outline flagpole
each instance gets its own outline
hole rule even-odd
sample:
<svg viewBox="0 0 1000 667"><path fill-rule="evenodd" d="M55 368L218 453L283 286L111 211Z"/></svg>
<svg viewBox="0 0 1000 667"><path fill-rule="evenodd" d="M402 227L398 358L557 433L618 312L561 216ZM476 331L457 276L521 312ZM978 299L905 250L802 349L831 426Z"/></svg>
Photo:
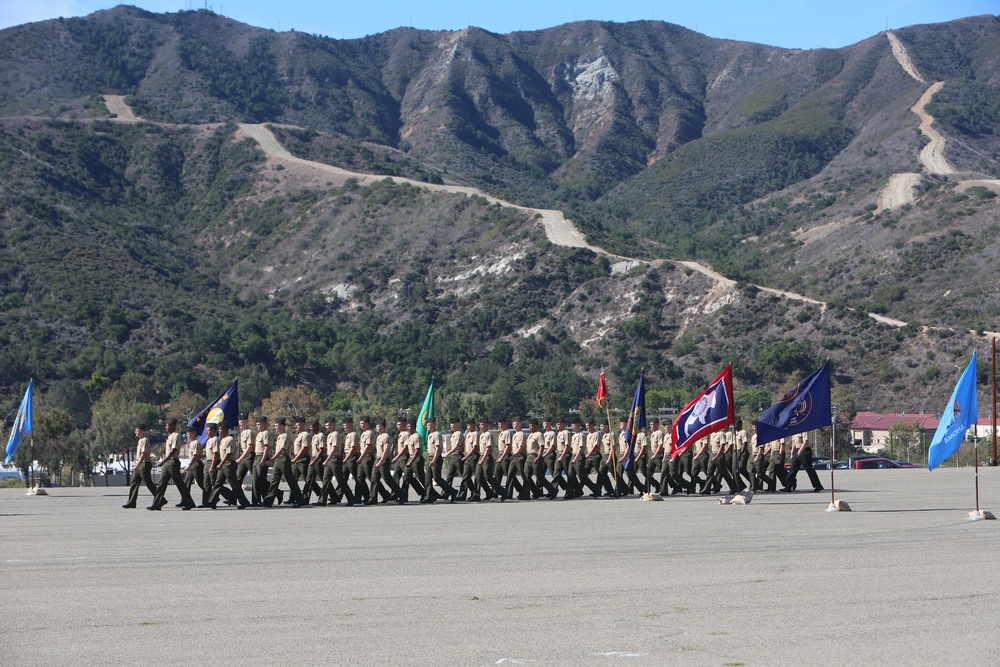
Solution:
<svg viewBox="0 0 1000 667"><path fill-rule="evenodd" d="M991 380L992 392L991 417L992 419L992 457L990 463L991 467L998 465L997 458L997 419L996 415L997 399L996 376L996 338L992 338Z"/></svg>
<svg viewBox="0 0 1000 667"><path fill-rule="evenodd" d="M836 458L835 451L835 435L836 411L834 411L832 416L831 425L831 445L830 468L831 505L832 508L836 506L834 474L835 462Z"/></svg>
<svg viewBox="0 0 1000 667"><path fill-rule="evenodd" d="M975 415L976 420L973 424L974 448L974 459L975 481L976 509L976 513L978 516L980 512L979 499L979 484L978 461L978 444L977 429L978 415Z"/></svg>
<svg viewBox="0 0 1000 667"><path fill-rule="evenodd" d="M604 406L606 409L606 416L609 429L610 441L610 452L612 465L612 469L614 481L614 491L617 495L618 485L617 456L615 446L615 438L611 423L610 414L610 407L607 395L604 396ZM600 375L604 376L603 368ZM606 388L606 377L605 379L605 390Z"/></svg>

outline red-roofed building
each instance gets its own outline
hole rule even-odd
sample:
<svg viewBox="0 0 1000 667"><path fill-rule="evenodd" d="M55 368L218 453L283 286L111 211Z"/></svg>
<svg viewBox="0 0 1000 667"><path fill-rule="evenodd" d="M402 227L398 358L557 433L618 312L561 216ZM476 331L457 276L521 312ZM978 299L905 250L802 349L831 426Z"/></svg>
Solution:
<svg viewBox="0 0 1000 667"><path fill-rule="evenodd" d="M892 414L883 414L871 412L858 412L851 426L852 438L856 445L860 446L865 452L874 453L889 447L889 430L892 425L902 422L916 424L921 430L928 444L939 424L939 419L937 415L912 413Z"/></svg>
<svg viewBox="0 0 1000 667"><path fill-rule="evenodd" d="M850 427L853 441L867 453L875 453L882 449L889 449L889 428L900 421L915 424L922 430L925 446L929 444L939 424L940 420L938 415L913 413L891 414L883 414L871 412L858 412ZM976 433L980 438L987 437L992 437L992 421L990 417L978 419ZM972 437L972 428L966 436Z"/></svg>

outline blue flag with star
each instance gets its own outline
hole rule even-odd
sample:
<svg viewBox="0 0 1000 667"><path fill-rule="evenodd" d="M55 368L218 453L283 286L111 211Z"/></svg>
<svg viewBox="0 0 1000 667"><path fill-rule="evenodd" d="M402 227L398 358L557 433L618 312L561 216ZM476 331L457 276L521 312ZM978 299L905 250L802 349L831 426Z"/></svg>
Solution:
<svg viewBox="0 0 1000 667"><path fill-rule="evenodd" d="M928 469L932 470L951 456L959 449L967 431L978 419L976 367L976 352L974 351L971 360L959 380L944 411L929 447L928 456Z"/></svg>
<svg viewBox="0 0 1000 667"><path fill-rule="evenodd" d="M219 397L188 422L188 428L196 428L198 433L197 439L203 445L207 442L206 425L210 423L218 423L225 420L231 427L238 423L239 412L238 401L238 379Z"/></svg>

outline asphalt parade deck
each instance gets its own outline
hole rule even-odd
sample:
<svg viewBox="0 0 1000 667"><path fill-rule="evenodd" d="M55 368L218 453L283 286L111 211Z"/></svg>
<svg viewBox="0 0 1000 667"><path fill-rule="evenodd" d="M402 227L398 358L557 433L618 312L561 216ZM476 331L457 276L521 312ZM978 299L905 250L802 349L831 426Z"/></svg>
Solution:
<svg viewBox="0 0 1000 667"><path fill-rule="evenodd" d="M355 507L196 510L187 513L173 508L177 492L168 493L169 507L158 513L121 509L127 488L52 488L48 497L25 496L24 489L0 489L0 560L5 631L0 663L13 665L130 664L441 665L894 665L991 664L995 662L994 622L1000 614L1000 594L994 582L1000 522L966 520L974 504L973 470L903 470L837 471L839 494L855 512L826 513L830 493L758 494L749 506L720 506L715 498L677 496L657 503L626 499ZM1000 469L980 470L981 507L1000 513ZM140 507L152 500L143 489Z"/></svg>

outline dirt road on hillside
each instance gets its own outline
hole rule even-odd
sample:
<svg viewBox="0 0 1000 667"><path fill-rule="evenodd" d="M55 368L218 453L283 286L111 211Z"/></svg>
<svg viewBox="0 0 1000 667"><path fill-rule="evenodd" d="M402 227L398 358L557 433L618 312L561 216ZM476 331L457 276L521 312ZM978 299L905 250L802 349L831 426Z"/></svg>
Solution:
<svg viewBox="0 0 1000 667"><path fill-rule="evenodd" d="M919 118L919 131L929 138L929 143L920 151L919 158L925 172L932 174L949 174L955 171L944 156L945 138L932 126L935 119L926 112L926 106L943 86L945 82L936 82L929 86L910 109ZM915 173L898 173L891 176L888 183L879 193L877 197L875 214L888 210L894 210L904 205L914 203L916 199L916 189L923 175ZM886 35L890 43L894 57L905 72L918 82L926 83L917 70L900 40L890 31Z"/></svg>
<svg viewBox="0 0 1000 667"><path fill-rule="evenodd" d="M894 33L886 32L887 37L890 43L892 50L894 56L904 70L915 80L922 83L927 83L920 75L915 66L909 57L908 53L903 45Z"/></svg>
<svg viewBox="0 0 1000 667"><path fill-rule="evenodd" d="M561 246L587 248L602 254L607 254L602 250L586 243L584 236L561 211L523 207L484 193L476 188L465 186L432 184L402 177L364 174L347 170L323 163L311 161L296 157L280 144L272 132L264 125L240 124L239 128L247 136L255 140L271 159L303 166L322 171L343 180L353 178L365 185L370 185L388 178L398 184L407 184L434 192L452 193L483 197L491 203L525 212L532 216L539 216L548 237L552 243Z"/></svg>
<svg viewBox="0 0 1000 667"><path fill-rule="evenodd" d="M124 96L118 95L104 95L103 98L106 106L111 114L116 116L115 120L127 122L140 122L142 119L136 116L130 106L125 103Z"/></svg>
<svg viewBox="0 0 1000 667"><path fill-rule="evenodd" d="M956 171L944 156L945 138L932 126L935 119L926 112L925 107L931 101L933 97L944 85L943 80L934 83L928 88L911 109L918 117L920 121L919 129L931 141L920 151L920 160L925 170L932 174L950 174Z"/></svg>

